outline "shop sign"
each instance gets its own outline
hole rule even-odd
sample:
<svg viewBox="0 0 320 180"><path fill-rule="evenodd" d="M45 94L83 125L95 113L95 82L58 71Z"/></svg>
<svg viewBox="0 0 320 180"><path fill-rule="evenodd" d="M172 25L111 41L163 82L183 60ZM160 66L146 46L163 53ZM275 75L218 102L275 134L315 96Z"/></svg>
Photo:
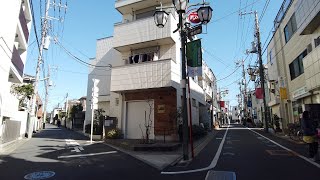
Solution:
<svg viewBox="0 0 320 180"><path fill-rule="evenodd" d="M286 88L280 87L280 98L283 99L289 99L287 97L287 93Z"/></svg>
<svg viewBox="0 0 320 180"><path fill-rule="evenodd" d="M293 99L297 98L298 97L308 93L307 88L308 87L304 86L300 88L293 92L292 95Z"/></svg>
<svg viewBox="0 0 320 180"><path fill-rule="evenodd" d="M165 113L165 105L158 105L158 113Z"/></svg>

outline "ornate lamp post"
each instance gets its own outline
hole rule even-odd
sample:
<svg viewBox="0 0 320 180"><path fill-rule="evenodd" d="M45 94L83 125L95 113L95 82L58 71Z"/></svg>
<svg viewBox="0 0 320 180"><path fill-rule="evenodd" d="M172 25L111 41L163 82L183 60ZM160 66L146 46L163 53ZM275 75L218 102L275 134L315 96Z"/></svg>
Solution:
<svg viewBox="0 0 320 180"><path fill-rule="evenodd" d="M181 53L182 79L181 81L183 93L182 111L183 125L183 159L188 161L189 157L188 132L188 119L187 110L186 87L186 44L188 33L188 29L190 29L185 23L184 15L186 11L189 7L193 6L204 5L198 9L198 15L202 24L206 24L211 21L212 13L212 9L206 2L190 5L188 5L189 0L172 0L173 6L167 7L163 7L157 8L158 10L154 14L154 19L155 23L159 28L163 28L167 21L168 17L168 13L163 10L164 9L174 8L179 16L179 21L178 28L174 32L180 30L181 48Z"/></svg>

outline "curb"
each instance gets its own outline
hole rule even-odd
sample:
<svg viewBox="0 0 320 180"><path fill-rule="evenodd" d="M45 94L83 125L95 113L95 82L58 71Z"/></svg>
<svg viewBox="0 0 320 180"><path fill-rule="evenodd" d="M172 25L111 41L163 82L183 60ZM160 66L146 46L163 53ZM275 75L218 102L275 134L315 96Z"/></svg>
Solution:
<svg viewBox="0 0 320 180"><path fill-rule="evenodd" d="M3 144L0 145L0 155L8 155L10 154L18 148L25 144L27 142L33 138L27 139L29 138L22 138L24 139L19 139Z"/></svg>
<svg viewBox="0 0 320 180"><path fill-rule="evenodd" d="M130 153L129 150L126 150L122 148L108 143L104 142L102 143L113 148L134 158L135 158L161 171L162 170L170 166L173 166L180 162L183 158L183 155L178 156L177 158L167 165L165 165L161 167L155 166L154 164L150 163L139 157L135 155ZM215 130L212 134L207 137L196 146L194 148L195 153L195 157L199 154L216 135L217 133Z"/></svg>
<svg viewBox="0 0 320 180"><path fill-rule="evenodd" d="M289 139L286 138L282 136L280 136L276 134L271 134L274 136L282 139L290 142L293 143L300 145L306 144L303 142L299 141L295 141L289 138Z"/></svg>
<svg viewBox="0 0 320 180"><path fill-rule="evenodd" d="M146 161L143 159L137 156L132 154L125 150L116 146L109 144L105 142L101 144L104 144L113 148L121 152L130 156L143 162L156 169L161 171L162 170L168 166L171 164L168 165L163 166L165 167L160 167L153 165L155 164L150 163L147 161ZM182 159L182 156L181 157Z"/></svg>

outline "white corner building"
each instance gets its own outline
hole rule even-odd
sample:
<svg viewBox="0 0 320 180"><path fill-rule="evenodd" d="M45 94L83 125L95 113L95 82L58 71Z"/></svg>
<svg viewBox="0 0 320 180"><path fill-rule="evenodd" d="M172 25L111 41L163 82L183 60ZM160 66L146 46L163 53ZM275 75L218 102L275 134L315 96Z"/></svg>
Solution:
<svg viewBox="0 0 320 180"><path fill-rule="evenodd" d="M113 36L96 40L97 44L96 57L90 62L97 67L89 69L87 93L87 106L85 124L90 124L92 115L90 107L92 95L93 78L101 80L98 85L99 89L98 108L104 110L106 115L117 118L117 127L122 130L125 139L143 139L145 135L145 124L151 125L150 138L157 140L178 140L178 132L179 120L176 116L182 105L182 89L180 85L181 75L180 38L179 33L173 33L177 26L178 20L177 15L173 12L169 14L168 21L164 28L158 28L155 24L153 15L159 2L151 0L122 0L115 2L115 7L123 16L122 22L115 24ZM198 124L209 122L211 118L208 105L206 101L211 98L213 93L216 93L215 77L207 65L202 77L190 78L191 95L190 102L192 113L192 124L200 125ZM162 5L172 5L172 0L164 0ZM102 67L106 65L111 64L112 68Z"/></svg>

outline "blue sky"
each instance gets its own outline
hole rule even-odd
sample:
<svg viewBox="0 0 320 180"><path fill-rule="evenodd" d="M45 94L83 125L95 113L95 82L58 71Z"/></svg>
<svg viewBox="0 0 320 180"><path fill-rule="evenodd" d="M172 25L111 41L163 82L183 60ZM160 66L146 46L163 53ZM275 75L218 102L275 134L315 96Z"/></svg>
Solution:
<svg viewBox="0 0 320 180"><path fill-rule="evenodd" d="M235 61L246 57L245 50L250 48L253 37L254 15L239 16L239 10L241 6L241 12L248 12L257 10L260 16L268 0L218 0L214 1L210 0L210 4L213 9L213 18L207 27L207 33L200 36L204 50L203 56L210 68L212 68L218 80L230 76L218 82L218 87L224 87L228 85L229 93L224 99L230 100L232 105L237 105L236 95L239 93L239 88L236 82L241 76L241 69L239 69L233 74L229 76L235 69ZM53 20L50 33L59 37L59 40L67 49L78 57L88 62L90 57L95 57L96 47L96 40L103 37L112 36L114 23L121 21L121 15L118 11L114 9L114 0L75 1L75 0L61 0L64 5L67 1L68 7L66 14L61 8L60 16L65 18L64 22ZM87 78L88 68L70 57L57 45L51 41L50 49L44 53L45 68L49 65L56 68L51 70L51 75L54 87L50 88L50 97L48 107L48 111L55 107L60 103L61 107L67 92L70 98L79 98L86 95L87 87ZM261 32L261 41L263 46L268 36L273 25L273 21L281 5L282 0L270 0L260 24ZM25 72L31 75L35 75L37 56L38 56L34 30L32 29ZM44 12L44 0L34 0L34 7L35 21L39 38L40 36L40 18L39 14ZM50 16L59 17L59 9L50 8ZM253 54L251 62L249 57L246 62L246 67L250 61L252 65L256 62L257 56ZM39 89L40 95L44 98L44 87L41 81ZM191 2L197 2L200 0L191 0ZM263 57L266 59L266 52ZM60 0L55 0L58 4ZM251 88L254 85L250 83Z"/></svg>

